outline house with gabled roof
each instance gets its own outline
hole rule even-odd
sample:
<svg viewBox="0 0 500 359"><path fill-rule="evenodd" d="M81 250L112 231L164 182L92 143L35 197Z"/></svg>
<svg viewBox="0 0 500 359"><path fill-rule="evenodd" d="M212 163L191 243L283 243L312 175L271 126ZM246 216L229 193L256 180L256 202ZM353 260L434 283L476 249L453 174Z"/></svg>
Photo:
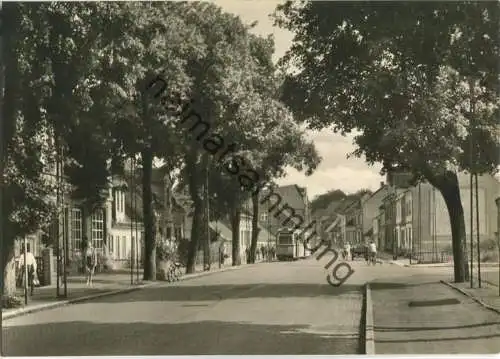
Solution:
<svg viewBox="0 0 500 359"><path fill-rule="evenodd" d="M279 229L285 226L290 226L301 225L298 227L305 227L311 222L310 205L306 188L295 185L287 185L285 186L277 186L263 190L259 195L259 206L260 224L267 228L271 234L275 235Z"/></svg>

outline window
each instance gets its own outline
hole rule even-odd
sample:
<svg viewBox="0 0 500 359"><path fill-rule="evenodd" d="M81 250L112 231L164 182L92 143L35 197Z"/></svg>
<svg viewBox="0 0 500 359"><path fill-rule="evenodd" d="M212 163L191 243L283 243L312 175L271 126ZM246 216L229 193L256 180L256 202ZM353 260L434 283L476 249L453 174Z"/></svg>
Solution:
<svg viewBox="0 0 500 359"><path fill-rule="evenodd" d="M114 252L114 240L113 235L110 235L110 239L108 244L109 246L109 250L110 252Z"/></svg>
<svg viewBox="0 0 500 359"><path fill-rule="evenodd" d="M127 254L126 241L126 236L122 236L122 240L121 247L122 250L121 255L121 259L123 259L127 258Z"/></svg>
<svg viewBox="0 0 500 359"><path fill-rule="evenodd" d="M260 219L262 222L266 222L268 219L268 214L267 212L263 212L262 214L261 212Z"/></svg>
<svg viewBox="0 0 500 359"><path fill-rule="evenodd" d="M125 194L124 192L120 192L122 197L121 204L121 212L124 213L125 209Z"/></svg>
<svg viewBox="0 0 500 359"><path fill-rule="evenodd" d="M95 249L103 249L104 227L104 211L101 209L97 209L92 215L91 219L92 229L92 243Z"/></svg>
<svg viewBox="0 0 500 359"><path fill-rule="evenodd" d="M180 227L175 227L174 232L175 232L175 236L177 239L181 239L182 237L182 228Z"/></svg>
<svg viewBox="0 0 500 359"><path fill-rule="evenodd" d="M73 208L71 212L71 247L73 250L80 251L82 248L82 211L77 208Z"/></svg>
<svg viewBox="0 0 500 359"><path fill-rule="evenodd" d="M118 236L116 236L116 246L117 250L115 254L114 253L115 258L120 259L121 257L121 246L120 237Z"/></svg>
<svg viewBox="0 0 500 359"><path fill-rule="evenodd" d="M115 189L114 192L114 198L115 212L118 213L120 209L119 202L120 202L119 199L119 193L117 189Z"/></svg>

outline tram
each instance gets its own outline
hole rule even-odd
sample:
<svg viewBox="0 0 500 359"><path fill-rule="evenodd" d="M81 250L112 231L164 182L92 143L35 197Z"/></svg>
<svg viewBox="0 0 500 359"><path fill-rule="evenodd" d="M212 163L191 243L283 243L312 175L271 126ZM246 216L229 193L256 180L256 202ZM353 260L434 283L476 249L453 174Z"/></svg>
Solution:
<svg viewBox="0 0 500 359"><path fill-rule="evenodd" d="M306 257L306 254L303 235L300 230L293 230L289 228L281 228L277 234L276 256L279 261L291 260L295 260Z"/></svg>

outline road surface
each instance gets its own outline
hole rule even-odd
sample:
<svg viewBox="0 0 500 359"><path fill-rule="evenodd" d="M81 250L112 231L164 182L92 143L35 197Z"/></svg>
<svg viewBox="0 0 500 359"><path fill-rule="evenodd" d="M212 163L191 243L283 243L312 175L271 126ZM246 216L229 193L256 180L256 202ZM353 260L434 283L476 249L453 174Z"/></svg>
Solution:
<svg viewBox="0 0 500 359"><path fill-rule="evenodd" d="M313 258L294 262L265 263L232 271L214 274L174 284L169 284L32 314L8 320L3 323L3 356L110 355L280 354L350 354L363 353L359 338L362 304L363 271L355 268L366 266L361 262L353 264L356 273L341 287L335 289L325 281L324 261L317 261Z"/></svg>

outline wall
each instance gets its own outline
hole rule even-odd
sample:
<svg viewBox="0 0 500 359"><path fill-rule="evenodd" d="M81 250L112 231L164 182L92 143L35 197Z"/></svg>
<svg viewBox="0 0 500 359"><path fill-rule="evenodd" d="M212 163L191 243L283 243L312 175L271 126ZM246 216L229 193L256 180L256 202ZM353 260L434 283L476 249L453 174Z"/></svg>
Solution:
<svg viewBox="0 0 500 359"><path fill-rule="evenodd" d="M417 238L421 238L422 242L421 246L423 251L432 251L432 237L435 232L438 250L449 249L451 246L451 229L448 211L441 193L429 184L425 183L420 185L421 207L419 216L419 196L418 187L412 188L413 202L413 230L415 241L417 243ZM495 214L495 204L494 199L499 190L499 183L491 176L479 176L479 202L480 234L481 240L490 238L494 238L494 234L497 229ZM470 183L468 174L462 173L459 176L460 192L464 215L467 240L469 240L470 234ZM474 217L474 237L476 234L476 220ZM475 198L473 212L475 218Z"/></svg>
<svg viewBox="0 0 500 359"><path fill-rule="evenodd" d="M372 227L373 219L377 217L379 213L379 208L382 203L382 200L387 196L388 190L388 185L381 188L365 201L362 204L363 215L362 226L363 233L365 233Z"/></svg>
<svg viewBox="0 0 500 359"><path fill-rule="evenodd" d="M112 228L110 232L109 241L109 248L111 256L118 268L119 267L124 267L129 264L130 257L132 250L132 245L134 249L134 258L135 256L136 244L135 242L136 232L134 227L133 231L134 243L132 244L130 228ZM140 263L142 263L141 259L142 255L142 228L139 228L137 232L139 240L138 243L138 255Z"/></svg>

